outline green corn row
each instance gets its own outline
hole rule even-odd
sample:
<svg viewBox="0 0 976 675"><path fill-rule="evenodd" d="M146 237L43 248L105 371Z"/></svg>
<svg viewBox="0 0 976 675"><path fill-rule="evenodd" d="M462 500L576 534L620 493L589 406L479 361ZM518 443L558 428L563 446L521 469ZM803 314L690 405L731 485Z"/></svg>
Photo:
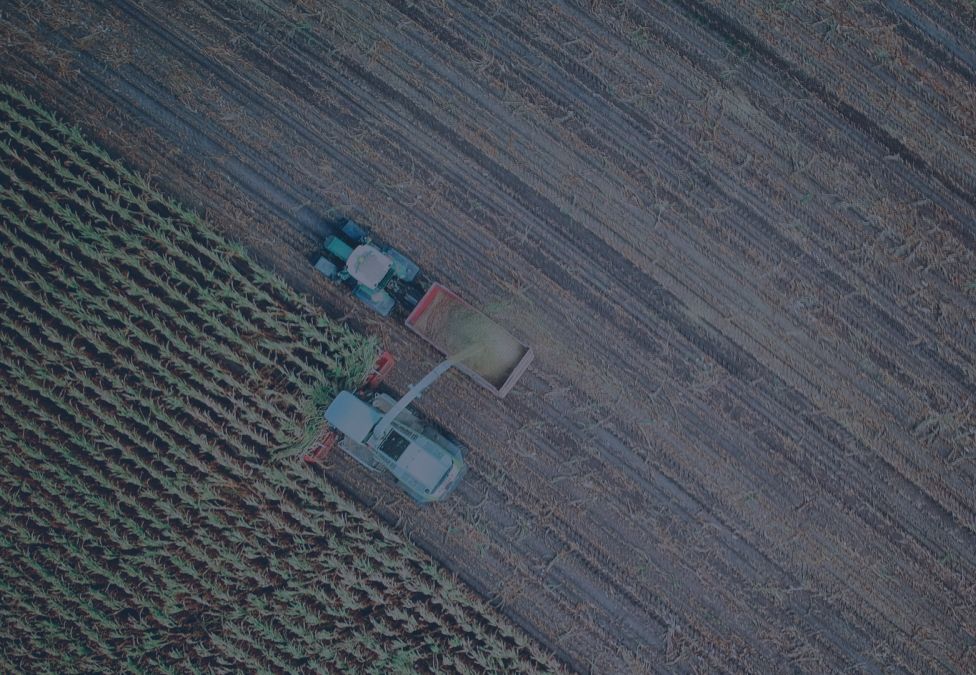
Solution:
<svg viewBox="0 0 976 675"><path fill-rule="evenodd" d="M205 224L22 94L0 84L0 374L8 385L0 393L0 643L0 670L200 672L219 670L413 672L419 669L516 672L559 670L553 658L393 531L289 456L314 435L312 393L356 386L368 370L377 350L375 341L357 336L323 316L276 276L254 264L240 246L228 243Z"/></svg>
<svg viewBox="0 0 976 675"><path fill-rule="evenodd" d="M197 255L207 258L211 264L233 275L238 270L233 261L245 260L239 247L230 246L213 239L208 240L202 249L190 234L191 230L175 225L172 219L161 219L156 212L149 209L145 201L133 195L122 185L108 178L86 162L83 157L69 147L65 153L73 165L84 167L91 171L91 176L102 183L108 192L97 192L110 206L111 211L125 218L134 215L121 206L121 201L112 197L110 193L122 192L127 195L127 201L140 207L142 213L146 214L159 229L151 233L158 236L161 231L178 235L180 246L196 246L193 256L186 256L186 248L182 253L188 262L196 266L201 274L213 276L212 271L204 269L199 265ZM287 301L305 303L299 299L277 278L251 266L241 288L232 289L232 298L247 298L249 293L266 302L272 301L266 292L250 281L254 278L273 279L272 288L279 293L279 300L283 294ZM301 321L302 337L319 341L317 347L325 346L324 340L330 337L322 324L313 325L306 321ZM28 127L47 143L63 149L55 137L49 136L28 121ZM69 172L69 176L81 186L92 190L91 186ZM191 216L179 207L180 211L188 221L197 222L195 216ZM309 312L303 312L292 316L301 319L314 314ZM117 164L113 162L115 171L121 170ZM170 240L161 237L158 241L165 242ZM301 310L308 309L306 304ZM239 295L241 289L245 295ZM59 164L56 169L62 170Z"/></svg>

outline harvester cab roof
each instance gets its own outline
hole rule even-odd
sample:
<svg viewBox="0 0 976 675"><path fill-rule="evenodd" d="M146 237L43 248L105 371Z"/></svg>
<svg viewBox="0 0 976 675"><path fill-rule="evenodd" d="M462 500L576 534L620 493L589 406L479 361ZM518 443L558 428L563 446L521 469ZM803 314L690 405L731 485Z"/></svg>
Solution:
<svg viewBox="0 0 976 675"><path fill-rule="evenodd" d="M425 490L431 491L447 476L454 462L450 454L433 443L422 444L415 442L410 442L397 459L398 467L404 475L409 477Z"/></svg>
<svg viewBox="0 0 976 675"><path fill-rule="evenodd" d="M358 443L365 442L370 433L383 416L380 412L348 391L341 391L332 402L325 413L325 420L347 437Z"/></svg>

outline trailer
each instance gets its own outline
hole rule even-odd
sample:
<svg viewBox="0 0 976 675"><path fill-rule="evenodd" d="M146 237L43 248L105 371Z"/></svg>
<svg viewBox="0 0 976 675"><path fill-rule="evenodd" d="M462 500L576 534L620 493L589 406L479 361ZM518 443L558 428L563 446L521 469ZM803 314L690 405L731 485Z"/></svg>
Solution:
<svg viewBox="0 0 976 675"><path fill-rule="evenodd" d="M434 282L406 319L406 326L449 359L456 359L455 367L500 398L506 395L529 366L534 356L533 350L483 313L473 307L443 285Z"/></svg>

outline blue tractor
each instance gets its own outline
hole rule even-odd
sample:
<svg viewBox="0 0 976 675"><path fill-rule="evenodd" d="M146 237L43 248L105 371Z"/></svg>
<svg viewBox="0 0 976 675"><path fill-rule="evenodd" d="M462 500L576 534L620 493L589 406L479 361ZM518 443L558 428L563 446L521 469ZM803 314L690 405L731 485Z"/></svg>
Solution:
<svg viewBox="0 0 976 675"><path fill-rule="evenodd" d="M415 307L426 291L426 285L421 277L419 267L396 249L379 245L354 221L348 219L336 234L332 234L325 239L322 250L314 265L315 269L331 280L349 286L357 298L374 311L388 317L397 306L406 314Z"/></svg>

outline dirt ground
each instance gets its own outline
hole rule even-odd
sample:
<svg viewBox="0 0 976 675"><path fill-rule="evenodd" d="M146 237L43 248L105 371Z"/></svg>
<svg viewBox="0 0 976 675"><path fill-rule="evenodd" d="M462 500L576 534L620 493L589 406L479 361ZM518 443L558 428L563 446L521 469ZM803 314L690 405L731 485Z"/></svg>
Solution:
<svg viewBox="0 0 976 675"><path fill-rule="evenodd" d="M353 216L534 347L537 359L504 401L454 373L431 391L420 407L466 444L471 470L458 494L425 510L339 456L323 472L381 513L578 670L598 672L975 671L976 659L976 18L971 4L938 0L816 3L739 1L515 3L178 0L172 3L21 0L0 8L0 72L5 80L28 91L223 229L299 288L382 340L401 359L392 384L404 389L439 358L404 327L373 316L312 271L306 259L335 218Z"/></svg>

